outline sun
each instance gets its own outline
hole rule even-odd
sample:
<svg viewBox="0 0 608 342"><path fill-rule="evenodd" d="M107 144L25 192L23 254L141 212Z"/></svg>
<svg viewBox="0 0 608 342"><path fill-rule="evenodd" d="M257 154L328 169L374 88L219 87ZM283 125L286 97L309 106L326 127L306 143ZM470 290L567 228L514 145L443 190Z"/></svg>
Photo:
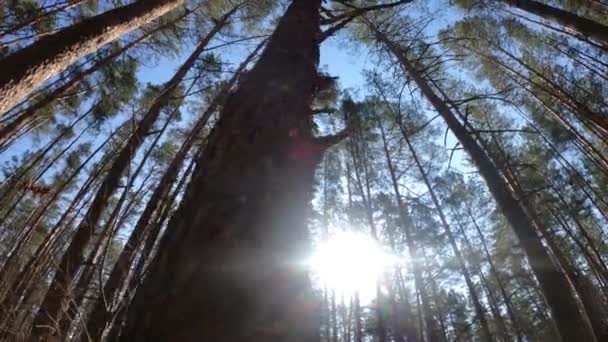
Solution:
<svg viewBox="0 0 608 342"><path fill-rule="evenodd" d="M378 281L386 271L390 270L398 261L397 257L383 250L381 246L369 236L360 233L348 232L340 232L317 244L309 263L313 278L322 286L334 291L339 295L351 296L357 293L362 301L368 301L374 298L376 294Z"/></svg>

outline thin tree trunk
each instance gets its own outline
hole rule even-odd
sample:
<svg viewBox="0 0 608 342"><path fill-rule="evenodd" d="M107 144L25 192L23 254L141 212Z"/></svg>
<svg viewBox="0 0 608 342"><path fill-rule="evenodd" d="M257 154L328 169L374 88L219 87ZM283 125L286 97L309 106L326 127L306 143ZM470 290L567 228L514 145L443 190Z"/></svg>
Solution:
<svg viewBox="0 0 608 342"><path fill-rule="evenodd" d="M308 252L308 235L305 219L312 189L314 172L325 148L338 140L342 135L320 138L312 137L312 109L313 91L318 78L317 69L319 54L318 41L321 0L294 0L280 21L260 59L225 105L218 122L200 159L182 205L170 222L158 256L143 284L138 290L128 314L126 326L119 341L279 341L310 342L319 340L316 313L320 305L314 297L306 270L297 264Z"/></svg>
<svg viewBox="0 0 608 342"><path fill-rule="evenodd" d="M65 11L78 6L83 3L90 0L75 0L73 1L69 1L64 5L46 12L44 12L26 21L16 25L8 30L4 31L0 33L0 40L9 35L16 33L20 30L27 27L35 24L43 19L56 14L60 12Z"/></svg>
<svg viewBox="0 0 608 342"><path fill-rule="evenodd" d="M60 325L59 334L67 335L70 332L65 329L68 328L75 316L89 287L95 268L100 261L103 253L111 242L115 233L114 227L122 208L123 204L127 197L129 191L146 164L147 161L152 154L164 133L168 127L177 111L176 108L168 117L162 128L144 154L137 167L133 173L128 175L128 180L118 201L105 223L104 228L100 230L98 240L95 246L89 254L88 260L84 263L79 280L71 293L72 298L68 303L63 316L59 319ZM133 196L126 209L127 213L129 209L153 173L154 169L152 168L140 184L139 188ZM103 264L98 268L103 269Z"/></svg>
<svg viewBox="0 0 608 342"><path fill-rule="evenodd" d="M385 130L381 122L379 117L376 116L377 125L380 130L383 148L390 177L393 191L397 205L399 217L400 225L404 232L409 253L412 260L419 260L417 245L412 232L414 225L413 221L408 211L407 204L403 202L394 164L391 158L388 146ZM434 320L426 285L422 276L422 272L418 263L414 262L411 266L414 277L415 286L420 294L427 337L431 341L442 341L441 337L438 333L439 331L435 320Z"/></svg>
<svg viewBox="0 0 608 342"><path fill-rule="evenodd" d="M443 118L452 132L460 142L473 161L494 197L498 205L517 236L523 249L527 255L531 267L539 283L556 322L561 336L564 341L571 341L582 340L592 342L597 341L586 315L581 312L579 305L565 275L552 261L548 253L537 234L533 224L520 204L511 193L508 186L486 154L466 130L449 108L446 103L437 96L429 84L407 58L402 50L371 24L369 24L377 39L385 45L398 60L404 70L414 81L418 86L423 94Z"/></svg>
<svg viewBox="0 0 608 342"><path fill-rule="evenodd" d="M476 266L470 263L477 274L479 275L482 286L485 290L488 303L498 331L498 335L500 336L500 340L507 342L510 340L505 322L500 312L497 300L493 293L483 272L481 265ZM466 230L454 212L453 215L457 224L460 229L461 235L466 247L471 253L475 250L466 233Z"/></svg>
<svg viewBox="0 0 608 342"><path fill-rule="evenodd" d="M363 331L361 309L360 301L360 297L358 293L355 293L353 302L354 310L355 327L354 336L355 342L363 342Z"/></svg>
<svg viewBox="0 0 608 342"><path fill-rule="evenodd" d="M22 254L22 248L29 243L31 236L35 233L35 229L38 223L43 217L46 211L60 196L64 188L68 186L77 176L79 172L74 172L62 185L53 187L52 191L48 195L49 198L44 205L35 209L31 217L26 220L17 230L17 234L11 243L6 245L14 247L6 253L6 260L0 271L2 282L6 282L7 270L15 257ZM21 189L22 193L9 209L2 214L6 217L0 220L0 227L4 223L3 221L7 219L25 196L31 186L37 183L51 166L72 147L91 126L90 124L64 149L50 161L44 169L40 171L36 170L37 175L32 179L27 179L21 180L18 175L15 179L10 179L7 181L18 185L9 187ZM23 176L23 174L29 174L33 167L38 165L51 150L76 124L90 113L90 110L72 123L70 127L64 131L52 141L32 160L28 164L24 171L19 173ZM10 196L5 192L1 198L9 198ZM77 171L82 169L80 166Z"/></svg>
<svg viewBox="0 0 608 342"><path fill-rule="evenodd" d="M437 290L437 284L433 277L430 273L430 269L429 267L430 263L424 248L421 248L421 253L424 259L423 267L427 269L430 288L431 288L432 295L435 301L436 305L436 310L443 340L444 341L449 341L446 324L445 323L444 314L442 310L442 303L440 302L440 298L439 294Z"/></svg>
<svg viewBox="0 0 608 342"><path fill-rule="evenodd" d="M530 204L529 196L526 195L518 179L519 177L518 172L507 163L506 156L499 141L493 136L496 145L501 154L503 172L513 190L516 195L526 206L526 210L545 240L553 257L555 257L557 263L563 270L571 285L579 296L583 307L596 336L599 341L603 341L607 333L605 320L606 314L601 308L603 300L601 295L591 299L589 295L596 292L585 279L576 269L561 247L555 241L556 232L545 225L534 208ZM568 223L563 220L562 216L554 206L550 204L548 206L550 212L565 231L575 242L579 240L570 232ZM591 256L582 243L577 243L583 254L588 260ZM591 261L587 261L591 264L591 269L595 270L597 265ZM604 279L600 273L598 280L602 285ZM480 144L484 144L483 140L480 140Z"/></svg>
<svg viewBox="0 0 608 342"><path fill-rule="evenodd" d="M246 67L258 53L264 43L261 43L240 65L231 79L226 83L194 126L179 150L174 157L147 203L145 208L137 222L114 266L99 298L94 305L90 314L86 320L88 337L94 341L99 339L110 314L108 305L114 302L116 295L127 276L131 264L136 256L135 251L140 244L154 215L158 210L164 200L171 190L171 186L177 178L182 165L200 133L207 124L208 120L221 104L221 100L228 94L230 90L237 82Z"/></svg>
<svg viewBox="0 0 608 342"><path fill-rule="evenodd" d="M113 236L114 224L119 215L123 204L126 199L130 186L127 186L110 216L96 244L92 249L71 295L70 300L65 310L65 314L60 318L58 335L65 340L69 339L70 328L75 322L79 315L82 314L81 309L85 296L91 287L96 268L103 270L103 258L108 246L112 243ZM127 209L134 204L134 200L140 195L148 181L152 175L154 170L152 168L145 177L137 190L128 204ZM137 177L134 173L133 178ZM140 165L144 164L143 160Z"/></svg>
<svg viewBox="0 0 608 342"><path fill-rule="evenodd" d="M599 42L605 46L608 46L608 26L603 25L593 20L582 17L572 13L540 2L529 0L503 0L503 2L509 5L538 16L544 19L574 30L586 38L591 38Z"/></svg>
<svg viewBox="0 0 608 342"><path fill-rule="evenodd" d="M40 257L57 235L60 227L71 211L67 210L49 231L47 235L28 262L15 282L11 287L11 282L7 280L10 268L11 258L21 253L21 246L17 246L3 266L2 270L0 270L0 278L3 280L2 287L11 288L7 295L19 297L22 293L15 288L23 285L19 279L24 277L28 273L34 269L33 265ZM99 175L106 162L102 162L95 172L90 175L79 191L74 197L68 208L73 208L86 193L90 188L93 182ZM90 161L111 139L119 130L115 130L94 152L89 155L86 160L79 165L70 176L67 180L66 184L73 181ZM6 294L3 293L1 307L5 308L5 301L8 299ZM31 225L35 225L39 219L35 219ZM59 191L53 196L60 196ZM0 315L0 321L2 321L2 315ZM29 229L34 229L34 226Z"/></svg>
<svg viewBox="0 0 608 342"><path fill-rule="evenodd" d="M360 143L351 141L349 145L355 173L355 184L358 188L362 199L367 221L370 228L370 233L373 240L379 243L379 236L373 214L371 191L369 172L368 158L367 151L361 149ZM382 308L383 296L378 283L376 291L376 334L379 342L387 342L385 320L386 322Z"/></svg>
<svg viewBox="0 0 608 342"><path fill-rule="evenodd" d="M136 265L132 268L130 277L125 278L125 293L123 294L111 315L106 316L106 326L110 327L105 340L110 341L116 341L122 329L127 309L137 288L145 278L146 272L146 265L151 264L156 256L152 253L157 240L163 240L159 238L163 226L172 212L172 208L191 174L195 164L195 157L190 162L173 192L163 203L163 208L159 208L160 214L153 221L143 242ZM85 328L81 333L81 341L95 341Z"/></svg>
<svg viewBox="0 0 608 342"><path fill-rule="evenodd" d="M122 175L130 163L133 157L158 118L163 108L167 106L170 101L174 91L179 85L190 69L198 59L211 39L223 28L229 18L239 7L235 7L232 11L226 14L202 40L194 51L166 85L137 126L125 145L118 153L109 170L88 211L78 228L60 263L58 270L51 284L34 322L34 328L32 332L32 341L42 340L50 333L49 328L61 313L61 309L64 305L65 293L70 288L73 277L80 267L82 256L86 246L93 234L110 197L117 188Z"/></svg>
<svg viewBox="0 0 608 342"><path fill-rule="evenodd" d="M407 133L403 127L402 121L397 123L401 130L403 137L414 160L416 166L426 186L440 220L449 243L456 258L461 272L464 278L478 319L481 325L483 340L488 342L493 340L485 314L485 310L479 298L464 259L456 242L456 239L447 220L440 203L436 195L433 187L421 163L413 146L410 141Z"/></svg>
<svg viewBox="0 0 608 342"><path fill-rule="evenodd" d="M83 198L92 182L86 182L86 184L69 205L67 210L38 247L34 254L23 268L3 299L0 320L3 327L3 335L0 335L0 339L6 339L11 330L9 330L13 323L18 318L11 312L17 312L20 308L38 304L29 302L30 298L36 287L46 282L46 277L51 271L49 266L53 261L53 256L52 249L61 250L62 243L52 243L55 242L62 242L54 238L62 232L61 228L64 221L76 208L81 199ZM88 201L84 200L74 217L64 226L68 228L86 205ZM12 331L18 331L22 333L26 333L25 329L17 328ZM94 179L98 176L94 175L90 175L90 179Z"/></svg>
<svg viewBox="0 0 608 342"><path fill-rule="evenodd" d="M331 305L330 309L331 315L331 323L332 327L331 342L338 342L338 324L336 303L336 299L335 290L331 290Z"/></svg>
<svg viewBox="0 0 608 342"><path fill-rule="evenodd" d="M511 303L510 298L506 291L504 284L492 259L488 247L486 243L485 238L476 220L471 211L471 207L467 207L467 212L470 219L471 219L480 239L486 258L490 267L490 272L494 277L501 293L508 314L511 321L511 324L516 335L518 342L523 342L523 334L518 322L518 320L515 314Z"/></svg>
<svg viewBox="0 0 608 342"><path fill-rule="evenodd" d="M96 50L103 45L114 40L138 27L148 23L178 6L184 0L139 0L134 3L117 8L87 19L41 39L31 45L12 54L0 61L0 67L3 71L0 75L0 114L4 113L20 100L46 81L67 68L80 58Z"/></svg>

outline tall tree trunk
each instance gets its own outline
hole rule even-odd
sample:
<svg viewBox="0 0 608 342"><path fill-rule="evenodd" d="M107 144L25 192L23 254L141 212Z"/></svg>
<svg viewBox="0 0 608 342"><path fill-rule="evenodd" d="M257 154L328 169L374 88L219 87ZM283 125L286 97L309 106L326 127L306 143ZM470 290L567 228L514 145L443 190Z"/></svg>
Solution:
<svg viewBox="0 0 608 342"><path fill-rule="evenodd" d="M473 224L476 230L479 237L487 260L490 267L490 272L494 277L501 293L507 312L511 321L511 324L516 335L518 342L523 342L523 334L516 316L513 309L510 299L510 297L507 293L504 284L492 259L488 247L486 243L485 238L476 220L471 211L471 207L467 207L467 213Z"/></svg>
<svg viewBox="0 0 608 342"><path fill-rule="evenodd" d="M108 200L117 188L122 175L129 165L133 157L158 118L163 108L167 106L171 99L175 90L201 55L207 45L215 35L226 24L228 19L239 7L236 7L219 20L212 30L203 38L195 50L167 83L148 111L140 121L125 145L118 153L110 168L87 213L82 220L59 265L58 269L35 319L32 334L32 341L44 339L50 333L49 329L57 318L65 302L65 292L69 290L73 278L82 263L82 255L91 237L95 233L96 227L103 212L107 206Z"/></svg>
<svg viewBox="0 0 608 342"><path fill-rule="evenodd" d="M331 300L330 311L332 332L331 335L331 342L338 342L338 334L339 328L338 330L339 323L337 317L336 297L335 290L331 290Z"/></svg>
<svg viewBox="0 0 608 342"><path fill-rule="evenodd" d="M136 255L136 251L147 231L153 216L157 212L163 201L169 193L172 185L178 176L183 163L200 133L207 124L208 120L220 105L221 99L228 94L229 90L234 86L248 64L255 56L263 45L263 42L243 62L235 72L234 76L226 83L194 126L186 139L174 157L147 203L145 208L133 229L126 244L118 258L103 289L103 293L96 302L86 322L88 338L94 341L99 339L105 325L109 320L109 309L108 305L113 303L116 295L128 274L129 268Z"/></svg>
<svg viewBox="0 0 608 342"><path fill-rule="evenodd" d="M308 252L308 236L306 219L315 168L325 148L339 137L313 138L312 133L311 106L317 78L320 0L294 0L283 16L258 62L224 106L218 123L209 138L181 207L171 220L159 255L143 285L139 288L130 309L120 341L279 341L310 342L319 340L317 314L319 303L314 297L306 271L299 263Z"/></svg>
<svg viewBox="0 0 608 342"><path fill-rule="evenodd" d="M373 213L374 213L373 207L369 172L370 168L368 154L366 150L361 148L360 143L351 140L349 144L349 150L351 154L355 176L355 185L358 189L360 193L365 211L366 220L370 228L370 235L374 241L379 242L379 236ZM387 342L386 329L386 321L383 310L383 301L384 296L380 290L380 284L377 284L376 293L376 335L379 342Z"/></svg>
<svg viewBox="0 0 608 342"><path fill-rule="evenodd" d="M413 220L409 214L407 205L403 200L400 189L396 170L390 154L385 129L380 119L376 114L375 118L381 135L383 150L385 157L393 191L397 205L400 225L405 234L408 251L412 260L419 260L418 249L412 230L414 226ZM431 307L426 285L423 278L420 266L417 262L413 262L411 266L414 277L415 287L420 294L426 334L429 341L442 341Z"/></svg>
<svg viewBox="0 0 608 342"><path fill-rule="evenodd" d="M534 223L547 243L548 248L554 258L565 274L571 285L579 296L582 305L593 329L598 341L603 341L606 337L608 333L606 327L606 313L601 309L604 301L602 295L591 297L590 294L597 292L593 284L589 283L585 276L580 274L576 269L573 263L562 248L556 243L555 238L558 234L543 222L539 214L531 204L531 199L525 192L519 180L520 176L518 171L514 169L508 162L507 157L498 139L493 135L491 135L500 155L499 160L495 162L501 166L502 171L509 183L513 192L521 201L525 206L526 211L531 219ZM574 235L569 232L569 224L563 220L554 205L550 204L547 207L556 220L571 238L575 239ZM579 244L583 255L587 258L589 254L584 245ZM485 144L484 140L479 139L481 145ZM602 284L603 277L599 277L598 280ZM591 269L594 269L593 264L591 264Z"/></svg>
<svg viewBox="0 0 608 342"><path fill-rule="evenodd" d="M593 39L608 47L608 26L603 25L593 20L585 18L564 10L539 2L531 0L503 0L503 2L509 5L538 16L544 19L558 24L571 29L575 31L584 37Z"/></svg>
<svg viewBox="0 0 608 342"><path fill-rule="evenodd" d="M401 130L403 137L414 160L416 166L428 191L436 211L440 219L443 228L449 243L458 263L461 272L465 280L475 311L477 317L481 325L482 339L489 342L493 340L485 314L485 310L479 298L464 258L457 244L456 239L448 222L438 198L422 164L419 159L417 154L400 119L396 119L396 123Z"/></svg>
<svg viewBox="0 0 608 342"><path fill-rule="evenodd" d="M360 297L358 293L355 293L353 301L354 313L354 318L355 322L354 327L354 338L355 342L363 342L363 334L362 311L360 301Z"/></svg>
<svg viewBox="0 0 608 342"><path fill-rule="evenodd" d="M58 98L81 82L87 77L98 71L113 61L118 57L131 48L141 43L156 33L164 29L187 16L190 12L186 13L175 19L146 32L136 39L126 44L119 49L113 52L96 62L90 67L75 74L67 81L50 92L18 114L15 119L0 129L0 146L2 146L18 131L35 118L37 113L44 108L52 103Z"/></svg>
<svg viewBox="0 0 608 342"><path fill-rule="evenodd" d="M375 326L377 341L380 342L387 342L388 340L387 334L386 317L384 310L385 306L385 297L380 288L380 282L376 286L376 317L377 321Z"/></svg>
<svg viewBox="0 0 608 342"><path fill-rule="evenodd" d="M65 336L69 333L68 328L75 317L89 288L89 284L96 268L103 270L103 265L98 264L104 260L103 257L107 250L115 234L115 227L121 227L116 224L124 204L129 194L129 191L133 186L159 142L162 136L170 124L174 115L178 112L176 108L168 117L165 123L153 142L150 145L139 162L137 167L133 173L128 175L128 180L120 197L104 224L104 228L100 229L98 240L89 255L80 272L79 278L72 292L72 298L67 304L64 315L60 319L60 327L59 332L60 336ZM142 192L144 187L154 172L154 166L152 166L145 177L140 183L139 188L132 196L124 211L123 215L127 215L131 207Z"/></svg>
<svg viewBox="0 0 608 342"><path fill-rule="evenodd" d="M45 214L47 209L52 206L62 193L63 190L72 183L82 169L82 167L78 167L76 171L71 174L63 184L54 187L49 195L45 204L40 206L34 210L31 217L24 222L17 230L17 234L8 246L15 246L11 249L6 251L4 264L0 270L0 283L5 285L10 282L11 269L17 266L17 257L22 256L24 252L23 249L29 244L31 237L35 234L38 224ZM91 111L87 111L71 124L68 129L64 130L29 162L24 171L25 175L32 176L35 174L34 178L23 179L18 175L13 179L9 179L10 184L24 184L10 187L22 188L22 193L11 207L2 214L6 217L9 217L12 211L17 207L19 203L26 195L31 185L36 184L48 169L76 142L87 129L83 130L73 141L48 163L46 167L41 171L32 169L35 167L40 167L44 158L58 142L62 140L78 122L86 117ZM5 192L1 197L8 198L11 196ZM0 223L4 220L0 218ZM1 292L0 290L0 298L2 298Z"/></svg>
<svg viewBox="0 0 608 342"><path fill-rule="evenodd" d="M9 109L15 104L47 80L66 69L80 58L96 50L103 45L114 40L138 27L148 23L179 5L184 0L139 0L134 3L114 9L82 21L37 41L31 45L8 56L0 61L0 115Z"/></svg>
<svg viewBox="0 0 608 342"><path fill-rule="evenodd" d="M14 281L10 275L8 259L0 272L0 277L3 281L2 286L8 290L0 293L2 300L0 303L0 322L4 322L4 316L11 307L17 307L26 288L31 285L29 278L39 270L39 266L50 247L60 234L65 221L73 210L89 191L98 178L101 171L106 165L107 159L102 161L95 171L91 173L78 192L73 198L67 209L49 231L44 239L37 248L34 254L27 263ZM86 160L80 164L68 179L69 182L78 175L91 160L114 136L119 131L116 128L108 137L96 150L92 152ZM17 249L14 253L19 252ZM66 225L71 227L71 224Z"/></svg>
<svg viewBox="0 0 608 342"><path fill-rule="evenodd" d="M516 234L524 251L527 255L530 265L541 287L544 296L551 310L552 315L556 322L561 336L564 341L572 341L581 340L593 342L597 341L586 315L581 311L576 298L565 275L553 262L537 234L533 223L519 203L512 195L507 184L484 151L470 135L444 101L438 97L432 87L408 59L405 54L396 44L392 42L372 24L368 22L377 39L384 44L397 59L405 71L417 85L422 93L441 116L475 164L502 212Z"/></svg>
<svg viewBox="0 0 608 342"><path fill-rule="evenodd" d="M447 328L445 320L445 315L443 311L441 299L438 290L437 283L431 273L429 268L430 264L428 257L423 246L421 249L421 251L424 261L423 267L427 269L430 289L431 289L432 298L436 299L435 300L436 306L436 311L441 332L443 341L449 341L448 335Z"/></svg>
<svg viewBox="0 0 608 342"><path fill-rule="evenodd" d="M500 312L497 300L483 272L481 264L475 265L472 261L471 264L474 270L479 276L482 287L485 289L487 301L495 323L499 338L498 339L507 342L510 340L507 330L505 322ZM454 217L459 228L461 235L466 247L471 253L475 250L467 235L465 228L456 215L456 213L453 213L452 217Z"/></svg>
<svg viewBox="0 0 608 342"><path fill-rule="evenodd" d="M101 273L103 270L103 263L105 256L114 236L114 227L132 184L126 186L121 197L106 222L106 226L102 231L95 245L91 250L72 293L71 298L65 310L64 316L60 317L58 335L65 340L69 339L70 328L78 318L81 309L86 310L82 305L86 295L91 288L93 277L98 269L100 273L100 282L102 278ZM154 172L154 168L151 168L140 184L139 188L131 197L124 214L128 214L129 208L134 205L134 201L140 196L144 188ZM146 161L142 160L140 166L144 165ZM87 322L80 320L81 325ZM137 177L134 173L133 178Z"/></svg>
<svg viewBox="0 0 608 342"><path fill-rule="evenodd" d="M105 340L110 341L116 341L122 329L126 314L126 310L132 299L137 288L145 278L147 265L152 264L155 257L153 250L158 241L162 241L161 231L168 218L171 214L177 198L182 192L184 186L191 175L195 164L195 158L192 158L172 193L165 200L158 216L154 218L142 244L138 259L134 267L132 268L130 277L125 278L125 292L116 305L116 308L111 315L106 316L107 321L106 325L110 327ZM81 341L94 340L89 335L85 329L81 334Z"/></svg>

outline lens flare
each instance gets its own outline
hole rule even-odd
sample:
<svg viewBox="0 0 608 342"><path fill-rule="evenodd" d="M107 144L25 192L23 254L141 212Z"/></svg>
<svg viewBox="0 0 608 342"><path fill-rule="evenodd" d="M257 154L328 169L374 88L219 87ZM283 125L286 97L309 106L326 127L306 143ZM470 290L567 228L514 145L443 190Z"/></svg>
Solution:
<svg viewBox="0 0 608 342"><path fill-rule="evenodd" d="M397 257L384 251L379 244L370 237L363 234L350 232L342 232L334 235L318 244L309 262L313 277L323 286L341 295L351 296L358 293L362 301L372 300L376 295L378 281L385 271L389 270L398 262Z"/></svg>

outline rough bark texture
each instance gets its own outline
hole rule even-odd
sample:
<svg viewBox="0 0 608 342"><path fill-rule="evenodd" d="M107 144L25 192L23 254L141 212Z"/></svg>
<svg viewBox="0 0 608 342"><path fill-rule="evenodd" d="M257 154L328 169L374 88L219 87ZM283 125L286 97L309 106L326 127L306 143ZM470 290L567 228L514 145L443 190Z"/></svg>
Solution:
<svg viewBox="0 0 608 342"><path fill-rule="evenodd" d="M319 18L320 0L294 0L279 23L259 61L225 105L219 123L211 134L207 147L200 159L182 205L170 222L159 256L144 283L138 290L130 309L120 341L271 341L310 342L319 340L316 314L319 304L313 295L305 269L302 264L309 245L306 218L313 182L314 170L325 147L312 137L311 104L317 78Z"/></svg>
<svg viewBox="0 0 608 342"><path fill-rule="evenodd" d="M564 10L535 1L529 0L502 0L507 4L538 16L544 19L555 22L563 26L573 30L585 37L591 38L608 47L608 27L597 22L577 15Z"/></svg>
<svg viewBox="0 0 608 342"><path fill-rule="evenodd" d="M96 50L101 46L166 13L180 4L184 0L139 0L134 3L114 9L93 17L84 20L47 37L42 38L33 44L10 55L0 61L0 114L4 113L20 100L51 77L63 71L78 59Z"/></svg>
<svg viewBox="0 0 608 342"><path fill-rule="evenodd" d="M203 39L195 50L167 83L148 111L140 121L125 145L118 153L109 170L88 211L77 228L75 234L62 258L57 272L42 303L34 322L34 328L32 332L32 341L43 339L52 331L52 327L63 306L73 278L80 266L85 248L94 233L103 212L107 206L109 198L117 188L122 175L130 163L133 157L158 118L162 110L170 101L174 91L200 56L213 37L224 25L229 17L225 16Z"/></svg>
<svg viewBox="0 0 608 342"><path fill-rule="evenodd" d="M379 31L370 23L370 27L374 32L377 39L385 45L398 60L406 73L410 76L420 89L423 94L443 118L449 128L459 141L476 166L505 217L518 237L522 248L526 253L531 267L536 277L556 323L563 341L597 341L586 315L581 310L565 275L553 262L537 234L533 224L520 204L512 195L507 184L486 154L452 112L444 101L438 97L433 89L409 60L400 48Z"/></svg>
<svg viewBox="0 0 608 342"><path fill-rule="evenodd" d="M88 68L77 73L70 79L60 86L56 88L39 100L27 108L22 112L12 121L0 129L0 146L6 143L9 138L28 123L34 119L39 111L52 103L58 98L69 90L73 88L87 77L93 74L109 64L129 49L141 43L156 33L166 28L172 24L182 19L192 12L187 12L178 18L146 32L136 39L126 44L119 49L109 54L98 61Z"/></svg>

